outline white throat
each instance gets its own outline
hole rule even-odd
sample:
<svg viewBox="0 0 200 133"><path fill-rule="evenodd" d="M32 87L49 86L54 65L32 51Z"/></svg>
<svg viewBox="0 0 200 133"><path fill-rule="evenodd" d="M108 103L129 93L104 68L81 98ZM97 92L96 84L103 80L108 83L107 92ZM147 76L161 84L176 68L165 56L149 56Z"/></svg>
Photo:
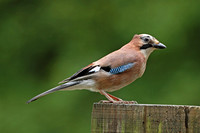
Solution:
<svg viewBox="0 0 200 133"><path fill-rule="evenodd" d="M147 60L149 56L155 49L156 48L149 48L147 49L142 49L141 52L145 57Z"/></svg>

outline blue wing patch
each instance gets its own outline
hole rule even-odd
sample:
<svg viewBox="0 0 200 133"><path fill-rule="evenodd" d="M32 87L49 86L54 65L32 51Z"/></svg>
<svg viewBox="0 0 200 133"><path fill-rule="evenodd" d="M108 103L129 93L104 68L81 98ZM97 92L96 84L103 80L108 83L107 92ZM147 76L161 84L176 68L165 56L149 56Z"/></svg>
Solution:
<svg viewBox="0 0 200 133"><path fill-rule="evenodd" d="M120 66L115 68L111 68L109 72L112 74L118 74L123 72L133 67L135 63L128 63L128 64Z"/></svg>

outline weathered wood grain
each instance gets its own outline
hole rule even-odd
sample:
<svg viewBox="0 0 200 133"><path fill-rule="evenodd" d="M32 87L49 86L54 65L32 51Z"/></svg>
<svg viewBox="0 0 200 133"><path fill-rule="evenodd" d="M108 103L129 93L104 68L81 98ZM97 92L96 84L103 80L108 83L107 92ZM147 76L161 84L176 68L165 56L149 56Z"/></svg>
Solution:
<svg viewBox="0 0 200 133"><path fill-rule="evenodd" d="M102 103L94 103L93 107L91 125L91 132L94 133L200 133L200 106L194 106L172 105L162 105L140 104L122 104Z"/></svg>

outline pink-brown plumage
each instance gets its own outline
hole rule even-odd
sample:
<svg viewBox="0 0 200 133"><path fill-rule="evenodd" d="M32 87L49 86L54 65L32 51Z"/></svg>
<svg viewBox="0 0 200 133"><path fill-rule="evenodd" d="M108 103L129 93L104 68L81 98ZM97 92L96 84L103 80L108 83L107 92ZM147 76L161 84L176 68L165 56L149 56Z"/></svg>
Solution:
<svg viewBox="0 0 200 133"><path fill-rule="evenodd" d="M40 94L28 101L28 103L37 99L43 96L58 90L66 90L87 89L93 91L99 92L104 95L108 98L110 102L117 102L122 100L107 93L105 91L111 92L119 89L131 83L143 75L146 67L146 63L149 56L155 49L162 49L167 47L162 44L157 40L153 37L147 34L141 34L139 35L135 35L131 41L118 50L115 51L96 61L85 67L70 77L62 81L63 84L47 91Z"/></svg>

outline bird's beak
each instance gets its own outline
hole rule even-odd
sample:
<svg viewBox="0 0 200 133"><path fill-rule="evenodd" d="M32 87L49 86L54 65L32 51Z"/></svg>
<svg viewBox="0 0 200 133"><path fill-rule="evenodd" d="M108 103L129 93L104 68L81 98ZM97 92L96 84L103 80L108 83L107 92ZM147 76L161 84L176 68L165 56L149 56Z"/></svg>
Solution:
<svg viewBox="0 0 200 133"><path fill-rule="evenodd" d="M155 48L159 49L163 49L167 48L164 44L160 43L156 44L151 45Z"/></svg>

